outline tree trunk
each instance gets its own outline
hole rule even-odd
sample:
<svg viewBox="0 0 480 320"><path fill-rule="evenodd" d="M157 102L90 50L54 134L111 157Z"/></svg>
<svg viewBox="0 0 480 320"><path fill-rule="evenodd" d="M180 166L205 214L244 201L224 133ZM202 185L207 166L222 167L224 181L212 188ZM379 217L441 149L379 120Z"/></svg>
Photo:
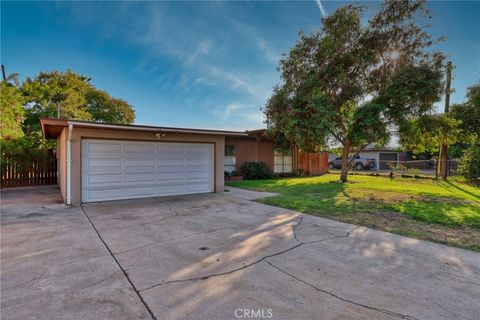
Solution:
<svg viewBox="0 0 480 320"><path fill-rule="evenodd" d="M348 141L347 140L343 146L342 153L341 171L341 175L340 178L341 182L346 182L349 169L349 158L348 160L350 146L350 142Z"/></svg>

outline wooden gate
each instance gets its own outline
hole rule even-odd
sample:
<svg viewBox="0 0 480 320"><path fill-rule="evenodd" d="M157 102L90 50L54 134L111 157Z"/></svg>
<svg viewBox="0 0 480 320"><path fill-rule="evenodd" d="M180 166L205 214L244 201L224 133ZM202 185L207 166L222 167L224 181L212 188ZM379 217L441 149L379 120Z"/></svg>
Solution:
<svg viewBox="0 0 480 320"><path fill-rule="evenodd" d="M47 152L37 155L33 158L13 157L2 155L1 164L1 188L9 187L26 186L42 185L57 184L57 161L55 155L52 151L47 151Z"/></svg>
<svg viewBox="0 0 480 320"><path fill-rule="evenodd" d="M303 170L306 175L318 175L327 173L328 169L328 153L324 152L312 153L306 153L300 152L298 156L298 169Z"/></svg>

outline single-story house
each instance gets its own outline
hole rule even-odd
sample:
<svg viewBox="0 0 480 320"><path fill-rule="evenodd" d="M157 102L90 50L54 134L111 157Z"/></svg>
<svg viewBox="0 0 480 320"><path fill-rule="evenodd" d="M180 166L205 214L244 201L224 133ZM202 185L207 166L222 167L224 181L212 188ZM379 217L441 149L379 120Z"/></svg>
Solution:
<svg viewBox="0 0 480 320"><path fill-rule="evenodd" d="M268 141L260 131L245 132L132 125L123 125L74 120L42 118L40 121L44 138L57 140L58 183L66 205L76 205L80 203L170 195L216 192L224 192L224 170L233 160L236 168L246 161L265 161L277 172L292 172L303 168L294 162L299 160L305 161L318 156L305 155L301 156L296 152L279 154L274 150L272 141ZM322 164L327 172L328 161L325 153ZM231 155L235 155L235 160L230 159ZM225 164L225 153L228 160Z"/></svg>
<svg viewBox="0 0 480 320"><path fill-rule="evenodd" d="M368 148L363 150L359 153L360 157L365 158L371 158L375 159L376 166L375 170L389 170L390 168L389 163L398 163L402 161L406 161L410 159L408 152L395 150L388 148ZM329 161L332 161L339 156L329 153ZM356 153L356 151L352 151L351 153Z"/></svg>
<svg viewBox="0 0 480 320"><path fill-rule="evenodd" d="M326 173L328 170L328 153L324 152L309 153L301 152L295 146L288 150L281 150L275 149L274 141L266 136L266 129L246 131L247 136L226 136L225 143L225 172L239 171L244 162L264 162L271 168L274 173L278 174L299 173L307 175L317 175Z"/></svg>

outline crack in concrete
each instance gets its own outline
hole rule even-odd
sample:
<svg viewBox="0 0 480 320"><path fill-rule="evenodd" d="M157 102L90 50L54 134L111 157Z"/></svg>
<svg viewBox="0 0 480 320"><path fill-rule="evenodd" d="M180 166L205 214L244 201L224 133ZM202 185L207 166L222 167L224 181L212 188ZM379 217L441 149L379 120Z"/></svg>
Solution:
<svg viewBox="0 0 480 320"><path fill-rule="evenodd" d="M138 291L142 292L161 286L174 283L178 283L192 281L202 280L206 280L210 278L230 274L248 268L261 262L268 258L279 255L284 253L295 249L304 244L299 242L299 244L279 252L265 256L253 262L243 266L242 267L219 273L204 276L185 279L174 280L168 281L150 286Z"/></svg>
<svg viewBox="0 0 480 320"><path fill-rule="evenodd" d="M299 241L296 235L296 228L300 226L303 222L304 216L300 216L300 218L297 224L293 225L292 227L292 231L294 238L297 242L302 242L300 241Z"/></svg>
<svg viewBox="0 0 480 320"><path fill-rule="evenodd" d="M299 242L297 245L273 254L267 255L251 263L238 268L223 272L217 273L212 274L200 277L196 277L184 279L173 280L160 283L151 286L143 289L139 290L139 292L143 292L154 288L168 284L185 282L192 281L205 280L214 277L221 276L229 274L248 268L261 262L266 261L265 259L280 255L293 250L303 245L321 242L333 239L344 238L349 237L351 232L360 227L358 226L348 232L344 235L325 239L310 241L306 242L302 242L297 239L294 230L294 228L298 227L303 221L303 216L301 216L298 223L292 227L292 232L296 241Z"/></svg>
<svg viewBox="0 0 480 320"><path fill-rule="evenodd" d="M155 315L148 305L144 300L140 293L128 275L127 271L123 268L110 249L105 241L102 237L99 232L96 228L93 222L87 213L83 206L80 206L86 218L87 218L98 237L103 244L118 267L122 272L124 276L134 291L137 295L141 302L144 306L150 315L153 320L157 320L156 316Z"/></svg>
<svg viewBox="0 0 480 320"><path fill-rule="evenodd" d="M319 288L316 286L291 274L266 260L263 261L279 271L286 275L314 289L319 292L326 294L339 300L364 308L374 311L380 312L385 314L403 319L414 320L419 320L416 318L411 316L398 313L388 310L374 307L363 304L350 300L346 298L343 298L333 293L323 289Z"/></svg>
<svg viewBox="0 0 480 320"><path fill-rule="evenodd" d="M298 228L304 221L304 216L301 216L298 223L292 226L292 232L295 240L300 243L305 244L309 244L322 242L327 241L332 239L336 239L340 238L349 237L351 233L361 227L362 226L357 226L352 229L351 229L344 235L329 237L325 239L322 239L310 241L300 241L297 236L296 233L296 228ZM328 230L328 227L323 228ZM348 228L344 228L342 229L346 229ZM322 227L318 226L319 227L321 228Z"/></svg>

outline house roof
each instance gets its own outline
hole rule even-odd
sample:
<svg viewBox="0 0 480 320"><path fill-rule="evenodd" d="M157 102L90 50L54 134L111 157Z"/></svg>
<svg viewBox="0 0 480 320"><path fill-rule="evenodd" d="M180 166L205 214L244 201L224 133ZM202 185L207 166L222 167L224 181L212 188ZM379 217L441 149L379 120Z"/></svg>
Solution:
<svg viewBox="0 0 480 320"><path fill-rule="evenodd" d="M162 132L176 133L195 134L213 135L236 136L244 137L248 136L248 132L217 130L187 128L165 127L138 125L129 125L106 123L89 121L79 120L60 119L42 118L40 120L43 136L48 139L58 138L64 128L70 126L84 128L92 128L116 130L128 130Z"/></svg>

